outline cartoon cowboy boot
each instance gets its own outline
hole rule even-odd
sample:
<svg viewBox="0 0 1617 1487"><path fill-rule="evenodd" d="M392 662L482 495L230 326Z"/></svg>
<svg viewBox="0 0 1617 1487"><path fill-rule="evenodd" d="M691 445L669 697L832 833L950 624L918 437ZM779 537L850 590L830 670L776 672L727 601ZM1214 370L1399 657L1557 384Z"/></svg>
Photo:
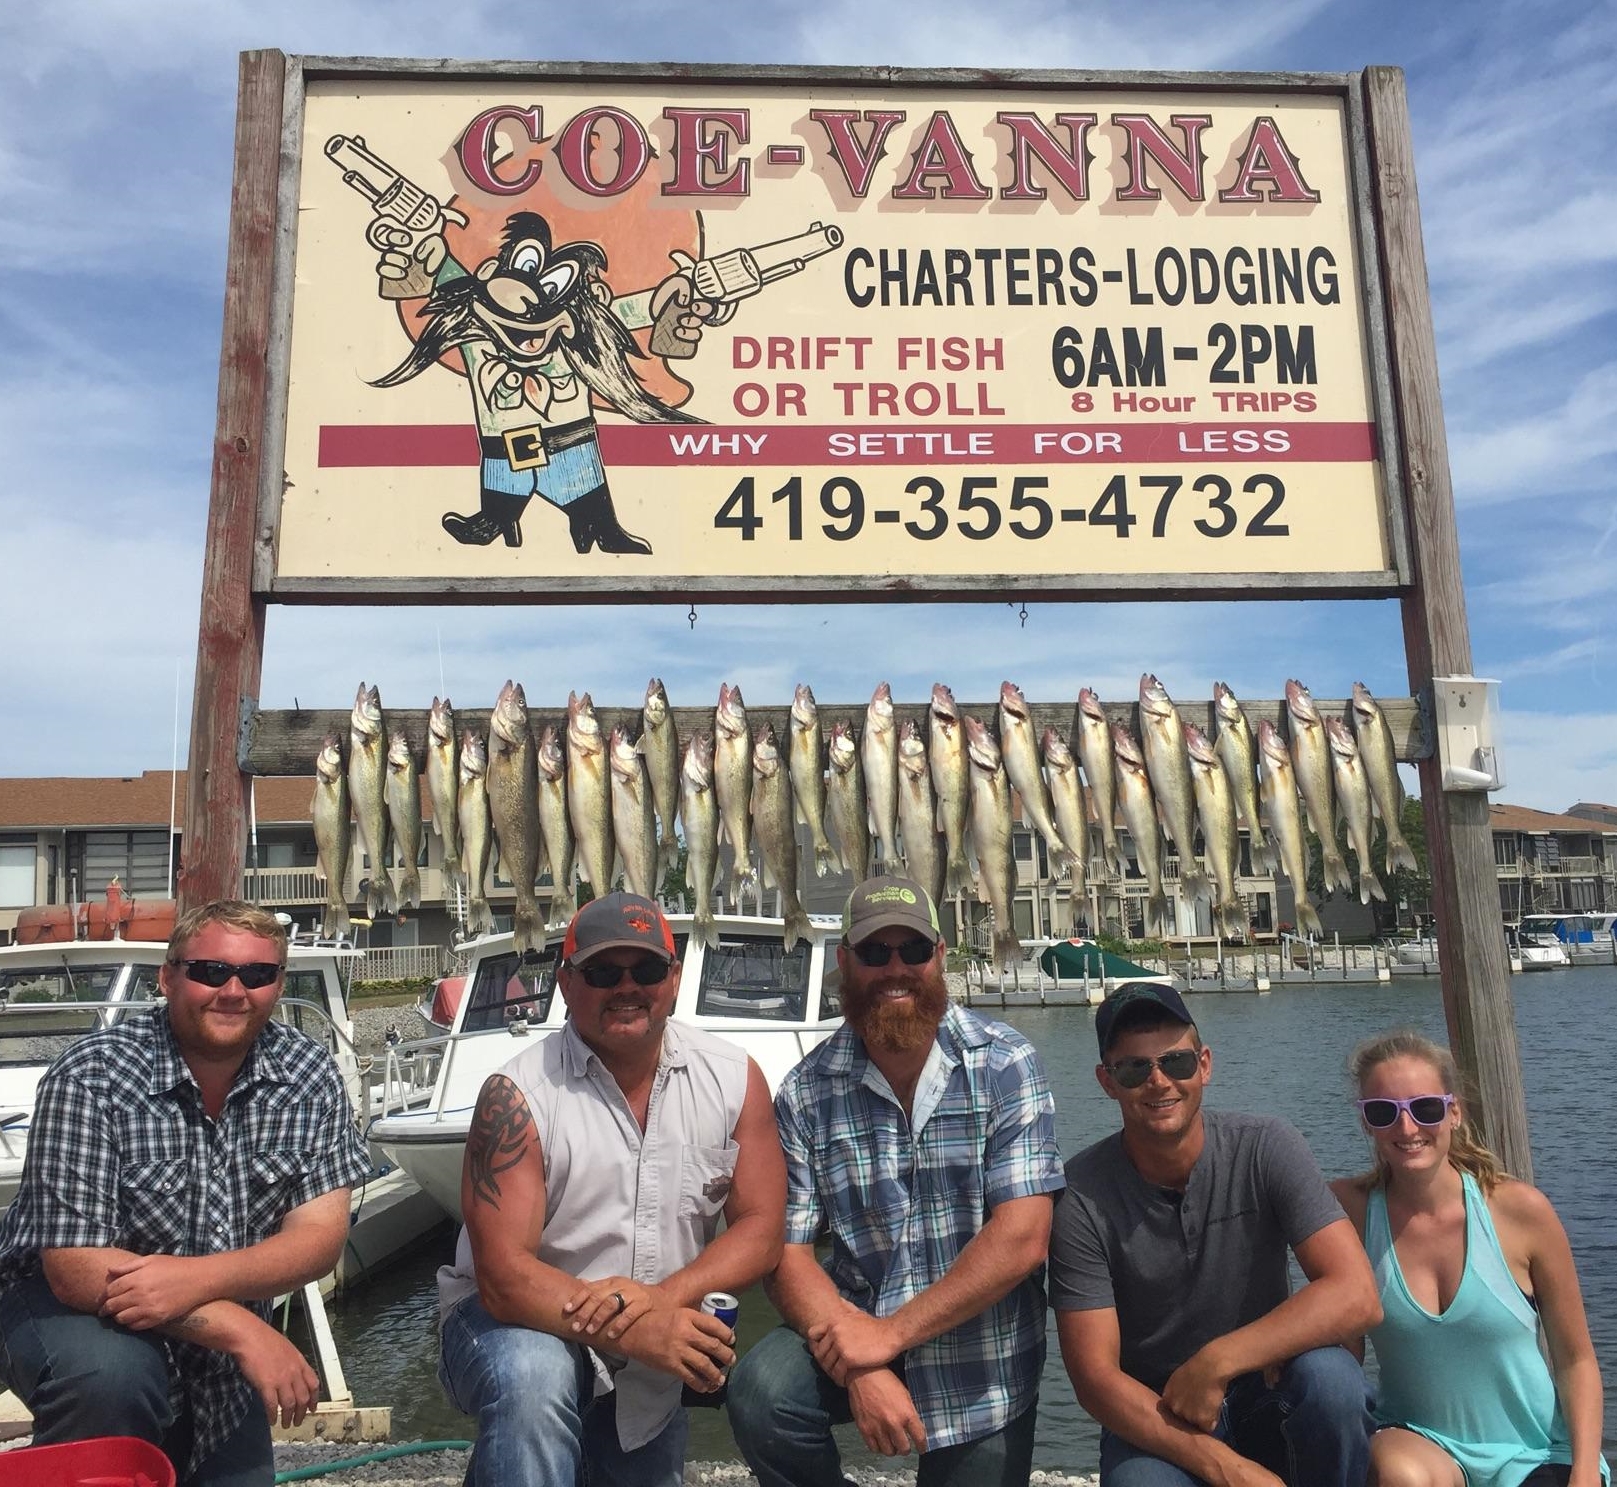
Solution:
<svg viewBox="0 0 1617 1487"><path fill-rule="evenodd" d="M568 517L571 538L578 554L587 553L593 545L605 553L649 555L653 552L650 544L622 528L617 519L607 485L602 484L562 508Z"/></svg>
<svg viewBox="0 0 1617 1487"><path fill-rule="evenodd" d="M520 518L531 497L495 491L484 487L481 491L481 510L467 517L450 511L441 518L443 527L453 539L462 544L485 546L502 537L507 546L515 548L522 545Z"/></svg>

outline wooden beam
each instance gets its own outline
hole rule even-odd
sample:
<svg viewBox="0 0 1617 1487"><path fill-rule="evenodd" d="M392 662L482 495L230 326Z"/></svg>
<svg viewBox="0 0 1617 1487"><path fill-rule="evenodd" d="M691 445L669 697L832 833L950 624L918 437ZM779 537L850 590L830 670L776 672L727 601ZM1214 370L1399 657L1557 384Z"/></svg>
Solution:
<svg viewBox="0 0 1617 1487"><path fill-rule="evenodd" d="M184 827L178 893L182 910L215 898L239 896L247 832L249 778L238 765L239 737L245 717L256 702L263 651L264 603L253 596L252 582L267 391L267 350L271 335L274 239L286 57L278 51L243 52L241 59L216 429L202 587Z"/></svg>
<svg viewBox="0 0 1617 1487"><path fill-rule="evenodd" d="M1402 452L1414 584L1402 603L1410 687L1418 695L1436 675L1471 674L1472 661L1405 90L1401 69L1366 68L1364 82L1389 324L1395 407L1401 438L1386 438L1382 447ZM1488 1142L1515 1176L1531 1180L1532 1162L1486 793L1444 793L1437 759L1429 755L1419 766L1430 859L1444 1002L1451 1047L1476 1096L1471 1108Z"/></svg>
<svg viewBox="0 0 1617 1487"><path fill-rule="evenodd" d="M348 710L322 709L297 711L277 710L257 713L248 726L243 766L254 776L310 776L324 734L334 730L346 741L350 717ZM1379 699L1391 729L1398 758L1407 763L1429 752L1420 711L1411 698ZM402 732L409 740L419 759L425 754L426 710L387 708L386 719L390 732ZM1036 730L1052 725L1069 737L1074 719L1075 703L1030 703ZM827 737L834 721L849 720L862 730L867 702L818 704L822 727ZM747 717L753 730L768 721L783 740L788 728L789 706L776 704L747 705ZM698 730L713 731L713 708L675 707L672 711L681 739ZM547 723L565 730L565 707L530 698L530 722L536 736ZM1280 726L1284 700L1243 701L1241 705L1254 731L1263 717ZM640 709L600 706L596 712L604 731L620 723L640 729ZM1213 736L1212 704L1175 702L1180 715ZM457 726L488 730L489 709L456 709ZM958 704L962 713L974 715L994 729L998 701ZM911 717L925 730L926 704L895 702L895 714L900 722ZM1136 727L1135 703L1105 703L1109 718ZM1346 701L1316 700L1322 716L1346 716Z"/></svg>

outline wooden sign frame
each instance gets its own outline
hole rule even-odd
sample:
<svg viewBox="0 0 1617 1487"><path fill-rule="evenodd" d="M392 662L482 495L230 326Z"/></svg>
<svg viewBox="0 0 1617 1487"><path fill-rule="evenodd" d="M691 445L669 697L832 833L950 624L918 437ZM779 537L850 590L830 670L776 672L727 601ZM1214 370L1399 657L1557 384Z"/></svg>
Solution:
<svg viewBox="0 0 1617 1487"><path fill-rule="evenodd" d="M239 894L248 820L248 757L262 661L265 606L271 600L333 601L331 592L276 591L269 496L281 481L277 430L286 412L277 373L286 366L290 244L295 202L288 194L287 120L295 116L306 77L354 73L371 78L490 74L483 65L312 61L263 50L242 54L218 415L206 546L180 889L184 905ZM1401 599L1411 693L1426 693L1434 676L1470 674L1472 664L1403 76L1397 68L1373 67L1358 73L1278 78L1233 74L1181 75L1181 86L1233 90L1271 83L1343 90L1352 103L1363 225L1385 310L1377 414L1390 473L1395 564L1376 584L1349 589L1328 580L1242 589L1245 596L1396 595ZM1449 1036L1462 1071L1474 1085L1472 1112L1512 1173L1530 1179L1532 1165L1485 793L1445 793L1436 757L1428 749L1419 758ZM785 83L795 79L959 81L1006 87L1047 85L1054 74L898 73L885 69L742 69L752 79ZM349 602L414 601L428 597L415 589L382 586L349 592ZM434 592L439 603L532 598L478 587ZM1025 580L999 577L971 597L995 599L1032 592ZM1159 584L1154 598L1207 598L1230 589ZM508 76L579 75L580 68L512 63ZM602 78L667 74L669 68L590 68ZM879 590L863 583L855 594L815 593L814 597L869 600ZM1050 588L1044 597L1100 597L1080 588ZM886 590L888 598L934 598L936 594L910 588ZM679 590L678 596L721 602L725 594ZM577 591L565 598L598 600L606 591ZM1139 598L1139 592L1118 588L1104 597Z"/></svg>

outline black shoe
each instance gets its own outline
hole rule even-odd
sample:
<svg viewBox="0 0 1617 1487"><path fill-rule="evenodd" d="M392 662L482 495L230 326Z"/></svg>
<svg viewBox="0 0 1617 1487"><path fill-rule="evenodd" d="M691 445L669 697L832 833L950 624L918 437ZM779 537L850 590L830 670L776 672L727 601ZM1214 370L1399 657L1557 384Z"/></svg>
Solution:
<svg viewBox="0 0 1617 1487"><path fill-rule="evenodd" d="M623 529L618 523L607 486L602 485L563 508L568 518L571 538L578 554L587 553L593 545L608 554L650 555L653 551L649 543Z"/></svg>
<svg viewBox="0 0 1617 1487"><path fill-rule="evenodd" d="M485 546L502 537L508 547L521 547L520 516L528 498L520 497L512 498L484 491L483 508L473 515L464 516L451 512L442 516L442 525L452 538L461 544Z"/></svg>

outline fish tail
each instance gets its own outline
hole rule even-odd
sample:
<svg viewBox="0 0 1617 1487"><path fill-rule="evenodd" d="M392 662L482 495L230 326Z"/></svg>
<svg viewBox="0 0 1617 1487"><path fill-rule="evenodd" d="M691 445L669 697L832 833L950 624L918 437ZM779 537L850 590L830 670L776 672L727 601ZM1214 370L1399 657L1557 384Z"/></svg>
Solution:
<svg viewBox="0 0 1617 1487"><path fill-rule="evenodd" d="M465 877L459 854L453 851L446 850L443 858L442 869L451 886L461 883Z"/></svg>
<svg viewBox="0 0 1617 1487"><path fill-rule="evenodd" d="M1368 904L1372 898L1382 902L1387 902L1387 894L1381 881L1368 866L1361 867L1359 881L1361 902Z"/></svg>
<svg viewBox="0 0 1617 1487"><path fill-rule="evenodd" d="M1117 876L1121 874L1121 849L1114 830L1105 835L1103 840L1102 857L1106 872L1110 876Z"/></svg>
<svg viewBox="0 0 1617 1487"><path fill-rule="evenodd" d="M539 949L543 941L543 923L535 901L530 899L519 900L514 909L513 922L514 947L520 956Z"/></svg>
<svg viewBox="0 0 1617 1487"><path fill-rule="evenodd" d="M1327 836L1322 839L1324 877L1329 889L1339 888L1350 891L1353 885L1345 860Z"/></svg>
<svg viewBox="0 0 1617 1487"><path fill-rule="evenodd" d="M1159 889L1149 895L1147 902L1147 916L1150 923L1148 927L1153 927L1160 931L1161 927L1166 923L1168 906L1165 893Z"/></svg>
<svg viewBox="0 0 1617 1487"><path fill-rule="evenodd" d="M1412 850L1401 834L1389 830L1386 844L1387 870L1390 875L1402 869L1413 871L1417 869L1417 862Z"/></svg>
<svg viewBox="0 0 1617 1487"><path fill-rule="evenodd" d="M1250 922L1244 906L1238 895L1219 907L1220 921L1227 936L1250 937Z"/></svg>
<svg viewBox="0 0 1617 1487"><path fill-rule="evenodd" d="M1021 959L1021 943L1013 928L1001 929L996 927L993 937L993 957L1001 969L1009 969Z"/></svg>
<svg viewBox="0 0 1617 1487"><path fill-rule="evenodd" d="M1299 896L1296 901L1299 927L1311 938L1323 938L1323 929L1318 915L1311 901L1305 896Z"/></svg>
<svg viewBox="0 0 1617 1487"><path fill-rule="evenodd" d="M948 894L953 895L965 891L972 883L972 873L969 861L962 845L948 858L946 882Z"/></svg>
<svg viewBox="0 0 1617 1487"><path fill-rule="evenodd" d="M839 864L838 856L823 832L816 837L813 846L816 876L823 877L834 870Z"/></svg>
<svg viewBox="0 0 1617 1487"><path fill-rule="evenodd" d="M795 896L787 896L784 908L784 929L783 933L784 949L789 953L800 943L806 943L811 939L812 926L808 915Z"/></svg>
<svg viewBox="0 0 1617 1487"><path fill-rule="evenodd" d="M486 899L481 897L474 897L468 903L468 927L473 937L491 933L493 929L493 921L491 909Z"/></svg>
<svg viewBox="0 0 1617 1487"><path fill-rule="evenodd" d="M419 867L412 863L402 871L398 895L399 907L419 908L421 900L421 891Z"/></svg>
<svg viewBox="0 0 1617 1487"><path fill-rule="evenodd" d="M705 947L710 949L718 947L719 940L715 917L708 901L699 902L693 917L692 932L694 938Z"/></svg>
<svg viewBox="0 0 1617 1487"><path fill-rule="evenodd" d="M1211 896L1211 883L1206 873L1196 859L1192 858L1187 866L1183 867L1181 874L1181 889L1187 894L1198 897Z"/></svg>

